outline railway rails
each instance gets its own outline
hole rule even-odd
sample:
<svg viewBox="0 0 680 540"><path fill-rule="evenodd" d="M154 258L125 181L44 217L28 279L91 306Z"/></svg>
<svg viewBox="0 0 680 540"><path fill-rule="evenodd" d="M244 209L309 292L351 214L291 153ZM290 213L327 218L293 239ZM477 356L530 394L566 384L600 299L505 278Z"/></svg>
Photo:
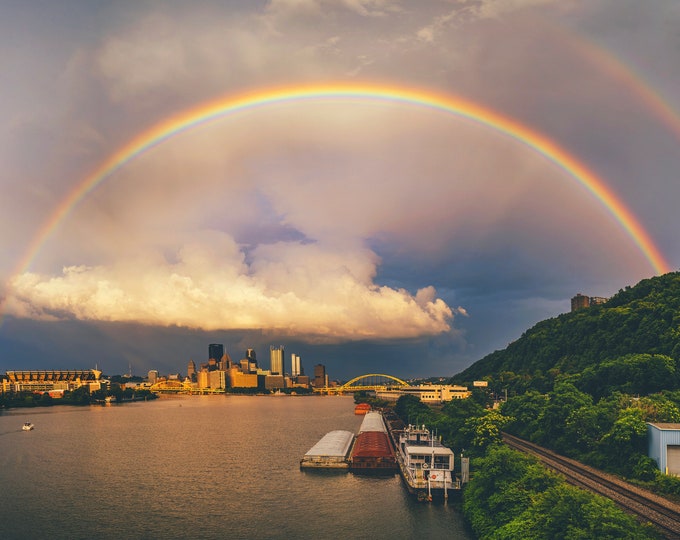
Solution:
<svg viewBox="0 0 680 540"><path fill-rule="evenodd" d="M666 538L680 539L680 505L674 503L613 476L565 457L539 446L505 433L502 440L510 447L535 456L549 468L564 475L568 483L583 488L609 498L625 510L639 517L642 521L651 523L657 527Z"/></svg>

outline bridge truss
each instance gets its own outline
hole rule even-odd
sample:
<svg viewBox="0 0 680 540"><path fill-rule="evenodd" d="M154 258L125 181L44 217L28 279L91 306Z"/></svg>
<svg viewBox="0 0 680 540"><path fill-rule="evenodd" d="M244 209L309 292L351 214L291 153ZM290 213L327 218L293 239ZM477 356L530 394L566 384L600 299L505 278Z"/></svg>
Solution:
<svg viewBox="0 0 680 540"><path fill-rule="evenodd" d="M393 388L408 386L408 383L396 377L390 375L373 373L359 376L352 379L341 386L331 387L324 387L314 388L314 393L333 395L363 391L384 391Z"/></svg>
<svg viewBox="0 0 680 540"><path fill-rule="evenodd" d="M150 387L150 391L157 393L174 394L221 394L226 392L223 388L211 389L213 388L199 388L193 387L190 383L177 380L163 380L165 381L160 381L154 384Z"/></svg>

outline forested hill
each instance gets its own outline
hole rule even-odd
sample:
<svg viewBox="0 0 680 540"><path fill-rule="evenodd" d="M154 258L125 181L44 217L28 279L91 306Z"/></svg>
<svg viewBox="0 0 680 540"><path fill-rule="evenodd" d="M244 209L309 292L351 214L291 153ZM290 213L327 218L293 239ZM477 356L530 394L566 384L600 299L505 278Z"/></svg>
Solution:
<svg viewBox="0 0 680 540"><path fill-rule="evenodd" d="M654 364L664 364L664 368L651 372L667 375L672 372L672 380L666 381L666 385L678 385L675 379L676 365L680 360L680 272L674 272L662 276L644 280L635 286L621 290L603 305L586 308L538 323L505 349L490 354L453 378L453 382L468 383L474 380L522 377L535 383L528 386L539 387L541 380L552 379L558 374L573 374L599 372L599 379L607 372L609 377L623 377L631 375L622 372L638 370L637 375L645 377Z"/></svg>

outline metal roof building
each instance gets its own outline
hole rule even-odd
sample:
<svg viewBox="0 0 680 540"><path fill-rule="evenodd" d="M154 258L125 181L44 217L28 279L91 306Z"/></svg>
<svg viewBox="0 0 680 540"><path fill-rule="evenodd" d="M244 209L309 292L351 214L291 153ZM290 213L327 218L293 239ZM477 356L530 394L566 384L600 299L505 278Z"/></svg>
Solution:
<svg viewBox="0 0 680 540"><path fill-rule="evenodd" d="M680 423L648 423L648 456L656 461L660 470L666 474L676 475L680 475Z"/></svg>

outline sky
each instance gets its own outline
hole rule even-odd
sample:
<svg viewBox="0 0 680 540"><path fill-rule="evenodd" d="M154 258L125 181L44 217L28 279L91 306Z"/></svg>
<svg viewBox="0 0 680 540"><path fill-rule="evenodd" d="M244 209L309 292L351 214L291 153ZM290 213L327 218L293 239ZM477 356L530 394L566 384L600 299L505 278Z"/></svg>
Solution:
<svg viewBox="0 0 680 540"><path fill-rule="evenodd" d="M107 374L185 373L188 361L206 362L209 343L222 343L234 361L254 347L261 366L269 367L269 345L285 345L287 370L292 352L299 355L308 374L321 362L332 378L344 380L366 373L384 373L404 378L454 375L491 352L505 347L537 322L569 311L573 295L611 296L624 287L679 267L680 247L677 243L680 157L680 5L674 0L376 0L166 1L0 0L0 351L0 370L100 368Z"/></svg>

